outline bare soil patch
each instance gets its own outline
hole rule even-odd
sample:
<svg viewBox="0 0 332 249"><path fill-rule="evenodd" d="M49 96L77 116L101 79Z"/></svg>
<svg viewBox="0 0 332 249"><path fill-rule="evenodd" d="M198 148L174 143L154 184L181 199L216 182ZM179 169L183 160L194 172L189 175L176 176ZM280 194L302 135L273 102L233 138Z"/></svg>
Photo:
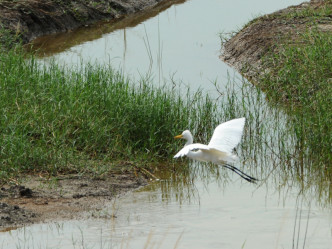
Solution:
<svg viewBox="0 0 332 249"><path fill-rule="evenodd" d="M47 179L40 176L30 176L23 180L21 184L4 185L0 190L0 228L3 232L7 229L39 222L45 222L55 220L74 219L92 217L100 217L99 211L103 209L107 203L109 204L111 200L120 195L138 188L147 184L148 180L144 177L139 175L134 171L124 171L97 178L89 176L69 175Z"/></svg>
<svg viewBox="0 0 332 249"><path fill-rule="evenodd" d="M264 72L265 69L262 64L262 58L268 53L278 53L276 44L281 43L286 40L289 42L300 42L299 35L304 31L311 28L317 28L322 31L327 32L332 32L332 16L328 14L324 16L318 17L310 16L310 10L320 8L327 6L331 6L331 2L327 1L318 0L314 1L306 2L296 6L291 6L285 9L280 10L274 13L257 18L250 22L246 26L227 41L224 45L223 52L220 58L240 72L246 77L255 81L259 75Z"/></svg>

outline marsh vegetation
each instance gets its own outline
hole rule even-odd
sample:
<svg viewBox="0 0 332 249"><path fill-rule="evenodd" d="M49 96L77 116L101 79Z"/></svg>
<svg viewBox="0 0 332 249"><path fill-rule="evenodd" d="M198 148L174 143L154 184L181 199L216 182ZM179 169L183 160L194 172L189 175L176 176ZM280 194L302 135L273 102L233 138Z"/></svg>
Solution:
<svg viewBox="0 0 332 249"><path fill-rule="evenodd" d="M246 117L247 120L243 140L237 151L242 159L240 167L263 180L274 174L282 186L289 183L289 177L305 189L314 189L329 202L330 170L329 166L331 137L327 126L331 113L329 109L330 88L327 84L325 88L320 84L328 83L329 58L313 62L314 58L320 58L328 53L331 43L328 37L320 38L322 51L316 53L307 61L313 67L310 71L320 68L314 80L319 83L315 89L319 89L306 97L282 88L287 86L304 94L295 84L281 84L293 80L298 82L298 75L304 75L306 66L299 72L294 69L276 69L276 72L292 74L275 77L274 73L266 74L262 83L263 92L244 80L228 78L226 86L220 96L212 98L202 91L194 92L177 87L154 87L149 78L142 78L137 82L133 82L109 66L85 64L75 68L67 69L53 62L49 65L41 65L33 55L26 54L18 47L1 54L1 108L4 114L1 119L1 162L3 166L1 170L2 182L7 181L28 172L41 172L54 176L60 173L92 173L97 176L117 168L120 161L130 161L129 168L144 166L154 171L157 164L170 169L183 171L182 167L175 167L171 158L183 144L174 142L173 136L184 129L192 129L196 141L205 143L210 137L216 125L236 117ZM200 173L206 179L226 174L211 165ZM277 102L266 103L266 97L272 97L274 92L277 98L293 104L276 109ZM311 87L309 77L301 77L305 82L299 85ZM276 63L281 59L274 57L266 61ZM291 63L291 65L305 65L305 63ZM307 51L303 56L303 62L308 56ZM313 107L316 110L312 116Z"/></svg>
<svg viewBox="0 0 332 249"><path fill-rule="evenodd" d="M330 129L327 123L330 119L330 60L331 43L326 34L308 30L300 47L293 42L281 44L279 55L271 54L263 60L273 68L259 80L259 88L240 77L217 78L213 93L209 95L207 91L190 89L173 80L171 85L155 86L154 79L147 76L136 79L127 77L107 64L84 63L74 67L68 67L58 62L44 63L33 55L24 53L19 46L0 54L0 107L4 114L0 119L0 158L2 183L17 183L27 174L41 175L46 188L58 191L64 175L74 174L79 178L94 178L105 185L104 193L110 190L108 179L102 177L115 170L130 170L134 172L139 168L146 168L160 179L139 192L122 198L129 205L109 206L93 210L93 221L72 221L78 226L65 222L57 232L61 241L68 239L70 245L106 246L105 242L120 240L124 238L136 245L136 240L152 241L148 232L156 228L158 244L169 230L169 224L175 224L175 241L182 236L182 229L189 227L184 234L186 244L199 246L210 240L215 243L239 243L238 248L247 248L256 243L255 249L269 244L287 246L293 239L293 249L305 244L308 228L308 241L325 246L329 244L329 233L321 233L317 228L330 232L329 214L321 211L321 205L330 210L331 198L330 149ZM184 160L173 161L172 157L184 144L173 140L173 136L186 129L191 129L196 142L206 143L218 123L243 116L247 119L242 141L236 149L240 159L235 166L260 180L257 185L250 185L226 169L215 165L194 163ZM31 241L36 241L42 227L59 225L55 223L30 227L13 231L8 243L18 238L17 234L30 234ZM77 195L74 203L82 203L83 196ZM26 246L28 242L23 240L15 246ZM66 238L77 231L80 237ZM224 238L214 234L217 230L224 234ZM155 49L148 48L150 59ZM84 186L67 179L76 186ZM295 218L291 215L296 208ZM48 230L45 237L50 238Z"/></svg>

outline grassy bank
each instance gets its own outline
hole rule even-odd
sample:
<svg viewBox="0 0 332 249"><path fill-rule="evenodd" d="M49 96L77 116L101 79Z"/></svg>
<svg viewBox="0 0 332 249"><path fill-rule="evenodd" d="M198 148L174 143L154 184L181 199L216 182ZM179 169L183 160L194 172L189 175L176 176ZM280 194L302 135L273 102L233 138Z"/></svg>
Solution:
<svg viewBox="0 0 332 249"><path fill-rule="evenodd" d="M332 119L332 52L331 25L332 1L313 1L294 6L255 19L246 25L232 37L221 34L223 49L222 59L229 63L263 91L264 99L268 99L268 106L272 108L272 112L264 117L260 114L266 108L256 107L266 102L259 102L253 106L259 110L251 117L251 107L248 111L250 127L254 121L257 125L257 129L248 128L259 134L250 133L250 142L243 152L249 163L250 158L254 159L253 165L262 164L273 165L273 170L278 172L274 179L279 186L288 186L287 179L294 179L293 183L300 183L301 190L309 190L312 185L313 195L322 200L327 198L331 203L332 155L332 132L330 123ZM246 96L243 101L247 103L252 103ZM278 109L283 115L274 114ZM249 153L253 151L255 147L253 156ZM260 162L261 158L266 161ZM247 146L245 142L242 147Z"/></svg>
<svg viewBox="0 0 332 249"><path fill-rule="evenodd" d="M0 122L0 160L1 168L0 177L2 181L26 172L43 172L55 175L59 173L92 171L101 173L108 170L117 160L132 161L138 165L148 167L150 160L162 161L171 157L175 152L180 144L174 142L173 136L185 129L190 128L202 133L197 127L204 127L208 129L213 119L209 114L215 106L209 98L203 98L199 92L191 96L186 92L182 93L165 88L159 89L152 87L150 83L143 79L139 82L131 82L108 66L86 65L76 70L66 70L58 65L42 66L38 64L33 56L24 54L19 47L0 54L0 107L1 111Z"/></svg>
<svg viewBox="0 0 332 249"><path fill-rule="evenodd" d="M320 5L317 9L308 8L297 13L289 13L278 18L306 18L308 22L307 29L303 30L297 34L286 34L281 43L275 45L273 52L266 55L263 60L263 67L269 71L258 79L258 85L267 93L268 97L285 107L293 123L293 130L297 137L297 145L302 152L302 156L297 160L315 161L316 169L328 172L327 176L332 180L332 130L331 126L332 116L332 38L331 31L323 31L319 29L319 22L324 20L332 11L332 2Z"/></svg>

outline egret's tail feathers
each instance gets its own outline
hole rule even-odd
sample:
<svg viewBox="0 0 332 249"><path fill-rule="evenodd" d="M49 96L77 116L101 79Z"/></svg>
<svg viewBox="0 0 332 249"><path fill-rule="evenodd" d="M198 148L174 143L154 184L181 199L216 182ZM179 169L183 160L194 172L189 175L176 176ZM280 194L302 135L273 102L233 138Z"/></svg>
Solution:
<svg viewBox="0 0 332 249"><path fill-rule="evenodd" d="M233 154L231 155L230 156L231 160L234 162L238 162L239 161L239 157L237 155Z"/></svg>

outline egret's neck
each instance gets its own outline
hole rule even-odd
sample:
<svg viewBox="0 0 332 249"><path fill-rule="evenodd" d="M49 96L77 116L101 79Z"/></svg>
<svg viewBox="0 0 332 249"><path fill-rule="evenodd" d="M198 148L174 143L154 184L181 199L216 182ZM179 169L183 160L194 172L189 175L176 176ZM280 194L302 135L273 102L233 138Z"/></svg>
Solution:
<svg viewBox="0 0 332 249"><path fill-rule="evenodd" d="M193 144L193 137L191 136L190 135L187 139L187 141L185 145L186 146L192 144Z"/></svg>

